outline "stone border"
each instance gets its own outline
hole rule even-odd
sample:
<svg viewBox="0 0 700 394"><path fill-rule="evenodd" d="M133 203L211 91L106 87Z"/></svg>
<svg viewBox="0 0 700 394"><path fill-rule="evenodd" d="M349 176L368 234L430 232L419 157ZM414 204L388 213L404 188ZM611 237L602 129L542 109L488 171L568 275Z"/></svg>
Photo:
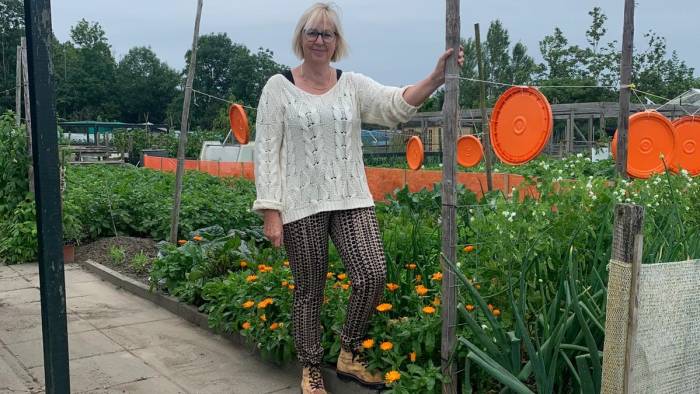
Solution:
<svg viewBox="0 0 700 394"><path fill-rule="evenodd" d="M174 297L157 292L153 292L144 284L92 260L88 260L79 264L87 270L102 279L139 297L147 300L215 335L219 335L231 341L236 345L244 348L248 351L255 354L262 359L254 345L247 343L243 337L236 333L219 332L209 327L207 314L201 312L194 306L181 302ZM328 391L337 394L371 394L380 392L367 389L357 384L342 381L337 376L334 368L323 366L324 381ZM301 376L299 364L295 361L281 369L285 370L294 369ZM272 368L281 368L273 364Z"/></svg>

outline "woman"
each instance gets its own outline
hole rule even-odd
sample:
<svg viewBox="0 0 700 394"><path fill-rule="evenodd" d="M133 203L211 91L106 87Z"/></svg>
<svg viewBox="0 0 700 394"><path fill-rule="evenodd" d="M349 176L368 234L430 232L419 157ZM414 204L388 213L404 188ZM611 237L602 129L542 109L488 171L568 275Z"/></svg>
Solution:
<svg viewBox="0 0 700 394"><path fill-rule="evenodd" d="M264 233L276 248L284 244L295 283L293 316L294 338L298 358L303 368L302 393L325 393L320 368L322 358L320 314L328 264L328 240L329 236L338 250L352 284L346 320L341 336L342 347L337 366L339 376L352 379L372 388L383 388L382 375L366 370L360 350L360 343L367 330L368 321L384 292L386 265L372 198L365 175L361 144L361 122L391 126L409 119L417 109L444 81L445 63L453 50L446 51L440 58L435 69L426 79L405 88L385 87L363 75L335 69L329 64L342 58L347 52L347 46L337 12L328 3L316 3L302 15L294 31L293 50L303 63L284 74L271 77L263 89L257 113L255 157L255 173L257 196L252 209L264 215ZM460 50L459 63L463 64L463 54Z"/></svg>

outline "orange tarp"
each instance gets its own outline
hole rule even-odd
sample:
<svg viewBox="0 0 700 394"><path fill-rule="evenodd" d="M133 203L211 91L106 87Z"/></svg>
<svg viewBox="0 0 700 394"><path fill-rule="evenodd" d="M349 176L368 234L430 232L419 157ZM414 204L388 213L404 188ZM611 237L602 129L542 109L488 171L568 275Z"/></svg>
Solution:
<svg viewBox="0 0 700 394"><path fill-rule="evenodd" d="M421 170L415 171L403 169L366 167L366 175L371 193L376 201L383 201L386 195L391 194L397 189L402 189L406 184L411 192L416 192L425 189L432 190L435 183L442 182L442 172L433 170ZM250 180L254 180L254 167L252 162L228 162L185 160L185 169L205 172L214 176L227 177L243 177ZM487 189L486 177L484 173L473 173L457 172L456 181L464 185L479 196ZM519 186L524 180L524 176L501 173L493 173L493 190L500 190L506 195L510 195L513 188ZM177 159L148 156L144 156L144 167L160 171L175 172L177 165ZM536 191L532 187L529 193L536 196Z"/></svg>

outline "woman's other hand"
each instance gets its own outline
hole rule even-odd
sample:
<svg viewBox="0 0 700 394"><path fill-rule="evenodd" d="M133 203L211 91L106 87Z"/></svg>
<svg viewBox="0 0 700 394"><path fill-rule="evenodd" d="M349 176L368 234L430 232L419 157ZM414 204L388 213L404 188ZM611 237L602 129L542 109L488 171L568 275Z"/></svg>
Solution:
<svg viewBox="0 0 700 394"><path fill-rule="evenodd" d="M283 228L281 216L280 212L276 210L264 210L264 234L271 242L274 247L280 247L283 242Z"/></svg>
<svg viewBox="0 0 700 394"><path fill-rule="evenodd" d="M436 67L432 74L433 79L435 79L438 86L441 86L445 81L445 72L447 59L453 54L454 50L453 48L448 48L439 58ZM464 65L464 54L463 47L460 46L459 54L457 61L460 68Z"/></svg>

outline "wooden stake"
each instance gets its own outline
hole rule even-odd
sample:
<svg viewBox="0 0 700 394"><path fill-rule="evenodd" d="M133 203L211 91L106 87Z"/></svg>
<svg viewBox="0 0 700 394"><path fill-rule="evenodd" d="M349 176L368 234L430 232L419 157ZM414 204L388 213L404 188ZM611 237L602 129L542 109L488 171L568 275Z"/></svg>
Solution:
<svg viewBox="0 0 700 394"><path fill-rule="evenodd" d="M28 82L29 80L29 74L27 58L27 51L26 38L22 36L21 41L22 63L24 97L26 126L28 149L29 161L28 176L30 193L34 194L34 179L32 145L32 122L29 86Z"/></svg>
<svg viewBox="0 0 700 394"><path fill-rule="evenodd" d="M179 215L184 171L185 151L189 126L189 113L192 90L192 85L196 68L196 60L201 13L203 4L203 0L198 0L196 17L188 75L184 95L184 99L179 140L177 159L176 181L175 188L174 203L172 212L170 238L170 242L177 243L179 223Z"/></svg>
<svg viewBox="0 0 700 394"><path fill-rule="evenodd" d="M441 311L442 325L441 358L441 368L444 379L442 387L442 394L452 394L457 392L457 369L453 357L456 345L456 297L455 276L444 259L456 263L456 199L455 176L456 165L455 152L459 114L459 81L456 77L446 78L445 89L445 99L443 109L444 122L442 152L443 158L442 197L442 263L443 279L442 283L443 307ZM445 72L446 76L452 76L459 75L460 70L457 62L460 45L460 5L459 0L446 0L446 48L453 48L453 54L447 61Z"/></svg>
<svg viewBox="0 0 700 394"><path fill-rule="evenodd" d="M622 49L619 102L620 110L618 121L618 132L616 169L620 177L627 178L628 138L630 103L630 88L632 68L633 45L634 31L634 0L625 0L624 13L624 24Z"/></svg>
<svg viewBox="0 0 700 394"><path fill-rule="evenodd" d="M15 93L16 109L15 113L16 121L16 127L19 128L21 124L21 120L22 82L22 48L19 44L16 51L16 80Z"/></svg>
<svg viewBox="0 0 700 394"><path fill-rule="evenodd" d="M482 124L482 138L484 142L484 147L485 165L487 184L487 191L493 191L492 168L492 162L490 138L489 121L486 108L486 103L485 82L480 82L480 105ZM480 31L479 23L474 25L475 31L475 40L477 61L478 65L479 79L484 81L485 79L482 54L481 50Z"/></svg>
<svg viewBox="0 0 700 394"><path fill-rule="evenodd" d="M631 360L635 336L637 328L639 279L642 257L644 210L641 206L629 204L618 204L615 208L615 216L612 257L616 261L631 263L631 275L628 320L625 347L625 359L623 375L623 383L624 393L631 393L630 386L630 378L632 370Z"/></svg>

